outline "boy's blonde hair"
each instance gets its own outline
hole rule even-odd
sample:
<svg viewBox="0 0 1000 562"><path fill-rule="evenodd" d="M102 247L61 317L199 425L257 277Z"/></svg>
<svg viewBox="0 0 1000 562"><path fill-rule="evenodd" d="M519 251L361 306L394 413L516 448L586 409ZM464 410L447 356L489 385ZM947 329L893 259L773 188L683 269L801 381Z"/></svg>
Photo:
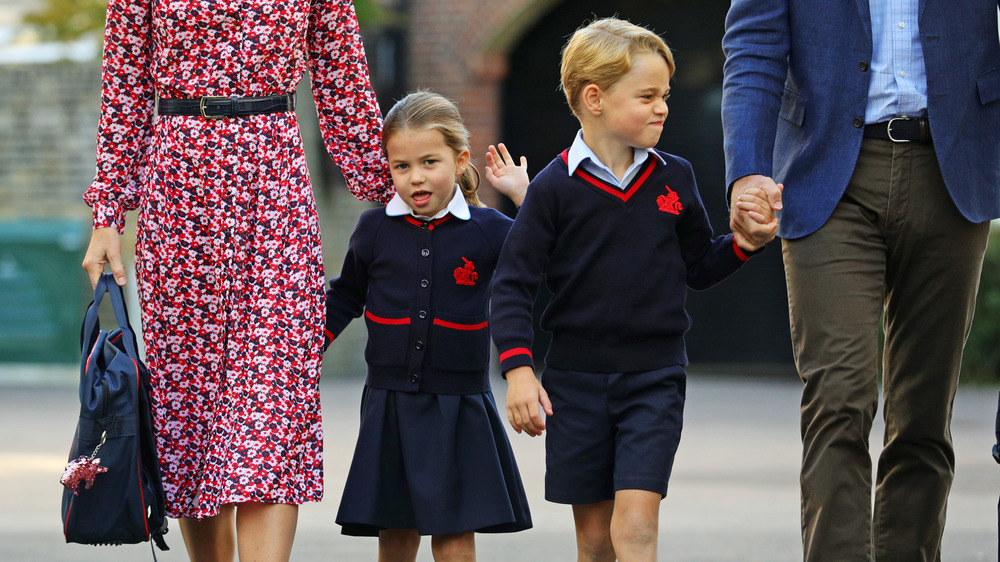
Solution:
<svg viewBox="0 0 1000 562"><path fill-rule="evenodd" d="M441 95L428 91L418 91L409 94L394 105L387 114L384 120L382 134L383 153L388 140L391 136L407 129L422 130L434 129L440 132L444 138L445 144L457 153L470 150L469 133L455 104ZM478 198L477 191L480 181L480 173L471 160L457 181L468 204L479 207L485 206Z"/></svg>
<svg viewBox="0 0 1000 562"><path fill-rule="evenodd" d="M594 21L574 32L562 51L561 72L561 87L574 114L579 118L581 114L581 95L584 88L592 83L606 91L631 70L633 57L638 54L652 54L661 56L667 64L672 76L675 68L672 52L660 37L648 29L617 18L606 18Z"/></svg>

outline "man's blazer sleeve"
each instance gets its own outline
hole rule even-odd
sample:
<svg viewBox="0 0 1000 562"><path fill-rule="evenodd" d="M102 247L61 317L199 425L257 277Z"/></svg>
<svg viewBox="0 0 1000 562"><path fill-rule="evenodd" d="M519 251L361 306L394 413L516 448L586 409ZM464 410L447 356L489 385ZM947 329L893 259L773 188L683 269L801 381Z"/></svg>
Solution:
<svg viewBox="0 0 1000 562"><path fill-rule="evenodd" d="M733 0L726 19L726 30L722 43L725 54L722 111L726 165L726 184L728 189L736 179L752 174L773 175L772 159L774 142L787 72L790 47L789 12L787 0Z"/></svg>

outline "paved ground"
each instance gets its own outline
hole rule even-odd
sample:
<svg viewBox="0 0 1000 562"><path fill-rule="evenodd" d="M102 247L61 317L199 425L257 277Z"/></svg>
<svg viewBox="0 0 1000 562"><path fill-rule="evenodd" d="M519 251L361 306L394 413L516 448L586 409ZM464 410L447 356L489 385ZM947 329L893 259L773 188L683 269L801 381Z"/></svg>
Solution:
<svg viewBox="0 0 1000 562"><path fill-rule="evenodd" d="M667 498L661 506L661 561L794 561L800 559L797 475L799 448L797 421L799 383L793 378L755 378L693 374L690 379L685 431ZM59 508L62 487L58 483L74 428L77 404L72 372L25 373L0 365L0 561L65 561L150 560L149 546L99 547L64 544L60 529ZM949 508L949 521L944 540L944 561L997 560L997 508L1000 468L990 457L996 402L995 390L963 388L957 397L954 430L958 468ZM375 540L341 536L333 521L354 442L360 381L326 380L323 384L326 443L327 501L302 507L293 558L298 561L339 561L374 560ZM479 559L485 561L569 561L575 559L570 509L542 500L543 440L511 435L531 504L535 528L515 535L479 536ZM185 560L183 545L174 521L167 539L173 550L156 555L165 562ZM431 560L426 540L419 560ZM880 441L881 427L875 428L875 442Z"/></svg>

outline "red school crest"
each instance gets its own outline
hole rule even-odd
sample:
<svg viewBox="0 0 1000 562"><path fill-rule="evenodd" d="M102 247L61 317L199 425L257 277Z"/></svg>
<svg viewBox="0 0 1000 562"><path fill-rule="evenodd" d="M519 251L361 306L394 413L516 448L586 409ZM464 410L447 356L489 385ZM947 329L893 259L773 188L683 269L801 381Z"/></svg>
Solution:
<svg viewBox="0 0 1000 562"><path fill-rule="evenodd" d="M670 189L669 186L664 186L668 193L659 195L656 200L658 207L660 211L667 212L678 216L683 209L683 207L676 192Z"/></svg>
<svg viewBox="0 0 1000 562"><path fill-rule="evenodd" d="M478 278L478 274L475 270L474 263L463 256L464 266L454 269L454 276L457 284L460 285L474 286Z"/></svg>

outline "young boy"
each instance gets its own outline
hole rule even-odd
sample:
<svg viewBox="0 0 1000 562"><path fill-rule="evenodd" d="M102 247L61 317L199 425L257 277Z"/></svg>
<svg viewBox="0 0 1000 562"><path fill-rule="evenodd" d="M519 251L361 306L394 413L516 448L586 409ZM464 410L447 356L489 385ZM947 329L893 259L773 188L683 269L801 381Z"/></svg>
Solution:
<svg viewBox="0 0 1000 562"><path fill-rule="evenodd" d="M662 131L674 62L668 46L651 31L617 19L601 19L575 32L562 54L562 88L582 128L572 145L534 178L500 256L493 286L491 328L508 384L507 411L512 428L536 436L547 428L539 412L539 402L548 416L546 448L546 500L573 505L579 560L656 560L659 503L664 496L682 426L687 360L683 337L690 324L684 308L687 286L702 290L726 278L776 234L777 222L762 190L750 191L736 206L757 221L751 240L729 234L715 239L688 161L653 149ZM553 296L542 316L541 327L552 334L542 386L534 375L532 356L532 302L543 273Z"/></svg>

